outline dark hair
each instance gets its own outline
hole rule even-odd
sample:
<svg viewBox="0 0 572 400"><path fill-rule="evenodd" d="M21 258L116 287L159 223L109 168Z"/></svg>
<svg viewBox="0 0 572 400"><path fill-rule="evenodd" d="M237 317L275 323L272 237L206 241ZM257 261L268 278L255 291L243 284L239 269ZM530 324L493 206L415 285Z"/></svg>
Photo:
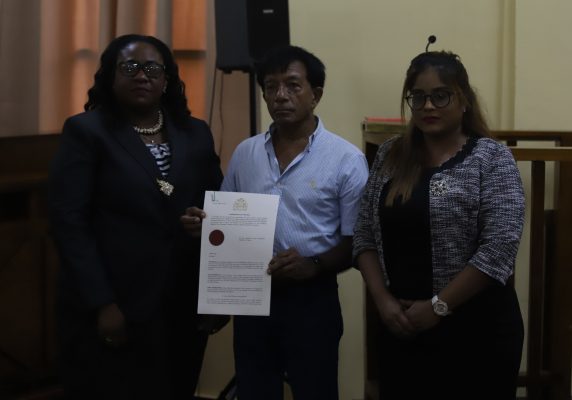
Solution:
<svg viewBox="0 0 572 400"><path fill-rule="evenodd" d="M112 89L115 76L117 58L121 50L132 43L139 42L147 43L155 47L162 57L165 67L165 72L168 82L166 90L162 97L162 105L172 116L176 122L183 121L190 115L185 94L185 87L184 83L179 76L178 67L170 50L167 45L160 40L154 37L135 34L128 34L116 38L112 40L103 52L100 59L100 66L94 76L94 85L88 90L88 100L84 107L86 111L100 108L104 108L108 111L112 112L116 111L115 105L115 97Z"/></svg>
<svg viewBox="0 0 572 400"><path fill-rule="evenodd" d="M462 124L462 131L466 136L485 137L491 137L490 131L484 118L475 91L470 85L467 72L461 61L459 56L451 52L443 51L421 53L412 60L408 69L402 91L401 108L402 119L405 121L406 97L410 92L420 74L429 68L434 68L442 82L453 89L460 102L467 110L463 113ZM423 137L420 130L410 122L404 134L397 139L390 149L381 168L382 173L391 173L394 181L386 198L386 205L394 204L395 200L401 196L403 201L409 200L413 187L418 179L422 166L423 155L422 150Z"/></svg>
<svg viewBox="0 0 572 400"><path fill-rule="evenodd" d="M307 79L312 88L320 87L324 88L326 74L325 73L325 64L313 54L300 47L294 46L277 47L272 49L264 56L262 60L255 65L257 77L257 82L264 89L264 80L267 75L278 72L285 72L291 63L297 61L301 62L305 66Z"/></svg>

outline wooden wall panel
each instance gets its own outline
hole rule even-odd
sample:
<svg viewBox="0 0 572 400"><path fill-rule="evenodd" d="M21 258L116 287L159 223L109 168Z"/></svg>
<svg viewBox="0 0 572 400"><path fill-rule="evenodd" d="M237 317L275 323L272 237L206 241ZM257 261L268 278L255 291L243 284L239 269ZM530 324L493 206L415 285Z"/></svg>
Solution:
<svg viewBox="0 0 572 400"><path fill-rule="evenodd" d="M188 105L191 111L192 115L198 118L204 119L208 118L205 101L206 99L205 92L207 87L206 80L206 65L204 55L199 53L193 54L176 51L175 54L179 66L181 79L185 82L186 88L186 94L188 101Z"/></svg>
<svg viewBox="0 0 572 400"><path fill-rule="evenodd" d="M206 107L206 96L207 85L206 60L207 40L206 36L207 16L207 6L205 0L172 0L172 46L179 69L180 75L187 88L186 93L190 109L193 115L202 119L208 119Z"/></svg>
<svg viewBox="0 0 572 400"><path fill-rule="evenodd" d="M205 0L172 0L172 47L176 50L197 50L206 51L207 47L206 32L207 8Z"/></svg>

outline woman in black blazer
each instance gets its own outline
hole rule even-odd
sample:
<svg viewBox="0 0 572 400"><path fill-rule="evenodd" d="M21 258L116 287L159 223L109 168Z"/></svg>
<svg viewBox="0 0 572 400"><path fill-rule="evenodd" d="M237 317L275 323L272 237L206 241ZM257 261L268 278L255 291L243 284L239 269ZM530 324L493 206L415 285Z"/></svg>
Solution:
<svg viewBox="0 0 572 400"><path fill-rule="evenodd" d="M71 117L64 124L59 151L54 159L51 173L50 206L52 229L61 260L58 302L59 337L62 378L68 399L167 399L193 398L207 337L197 329L196 306L200 242L184 230L180 218L190 206L202 207L205 190L218 190L222 177L210 130L205 122L190 116L182 82L171 52L166 45L152 36L126 35L114 39L105 50L85 107L86 112Z"/></svg>

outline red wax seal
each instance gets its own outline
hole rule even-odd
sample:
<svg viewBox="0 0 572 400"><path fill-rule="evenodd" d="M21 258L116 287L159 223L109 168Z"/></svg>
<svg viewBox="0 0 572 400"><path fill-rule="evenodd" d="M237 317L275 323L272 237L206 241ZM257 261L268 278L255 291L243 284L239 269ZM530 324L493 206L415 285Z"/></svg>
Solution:
<svg viewBox="0 0 572 400"><path fill-rule="evenodd" d="M213 230L209 235L209 239L210 243L214 246L218 246L222 244L224 240L224 235L222 231L220 230Z"/></svg>

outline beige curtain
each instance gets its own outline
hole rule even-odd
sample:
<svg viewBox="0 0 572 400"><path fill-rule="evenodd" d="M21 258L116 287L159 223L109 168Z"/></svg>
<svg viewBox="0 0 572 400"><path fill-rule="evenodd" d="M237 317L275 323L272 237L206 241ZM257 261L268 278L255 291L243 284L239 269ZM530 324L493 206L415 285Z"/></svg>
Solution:
<svg viewBox="0 0 572 400"><path fill-rule="evenodd" d="M154 35L169 43L171 39L171 0L0 0L0 136L8 136L58 132L66 117L82 111L86 98L86 93L93 81L93 75L97 68L99 55L113 37L128 33L137 33Z"/></svg>
<svg viewBox="0 0 572 400"><path fill-rule="evenodd" d="M86 94L93 81L93 75L97 68L100 53L113 37L128 33L138 33L158 36L167 42L170 38L160 37L160 33L170 32L170 17L168 13L170 0L41 0L41 7L40 69L39 100L39 120L38 129L39 133L59 131L66 117L82 111L86 99Z"/></svg>
<svg viewBox="0 0 572 400"><path fill-rule="evenodd" d="M17 0L0 0L0 136L7 136L11 134L25 134L36 133L38 129L38 87L39 43L37 39L39 35L39 18L40 0L21 1Z"/></svg>

